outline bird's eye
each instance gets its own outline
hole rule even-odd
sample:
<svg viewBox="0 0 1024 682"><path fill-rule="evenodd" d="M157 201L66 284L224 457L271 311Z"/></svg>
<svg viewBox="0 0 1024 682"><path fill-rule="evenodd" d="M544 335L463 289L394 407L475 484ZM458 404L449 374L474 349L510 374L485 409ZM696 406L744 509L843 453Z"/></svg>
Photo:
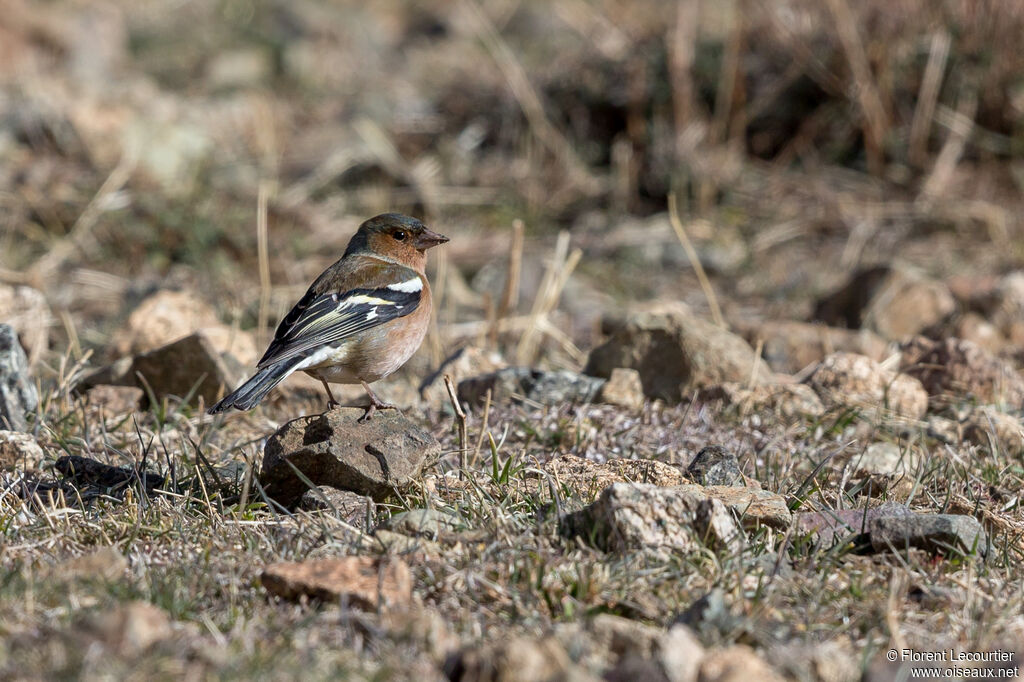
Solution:
<svg viewBox="0 0 1024 682"><path fill-rule="evenodd" d="M407 235L405 231L397 230L392 233L393 238L399 241L405 240Z"/></svg>

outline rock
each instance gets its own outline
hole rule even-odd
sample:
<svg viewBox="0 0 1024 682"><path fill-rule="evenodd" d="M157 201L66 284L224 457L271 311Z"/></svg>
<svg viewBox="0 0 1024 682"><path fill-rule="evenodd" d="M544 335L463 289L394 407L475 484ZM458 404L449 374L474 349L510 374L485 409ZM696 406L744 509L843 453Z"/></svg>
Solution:
<svg viewBox="0 0 1024 682"><path fill-rule="evenodd" d="M24 431L29 427L25 416L35 411L38 405L38 395L36 387L28 375L28 361L13 328L7 324L0 324L0 429Z"/></svg>
<svg viewBox="0 0 1024 682"><path fill-rule="evenodd" d="M407 605L411 601L413 581L411 573L406 563L395 557L378 559L369 557L350 556L314 559L297 562L280 562L267 566L261 574L261 582L268 592L289 600L296 600L303 596L329 601L339 601L350 606L372 611L382 607Z"/></svg>
<svg viewBox="0 0 1024 682"><path fill-rule="evenodd" d="M100 384L89 389L86 394L88 403L98 407L108 415L122 415L134 412L140 408L145 394L143 390L135 386Z"/></svg>
<svg viewBox="0 0 1024 682"><path fill-rule="evenodd" d="M273 68L271 56L268 50L255 48L226 50L214 55L207 65L206 70L206 80L209 87L215 90L219 89L240 88L256 86L265 81L270 75Z"/></svg>
<svg viewBox="0 0 1024 682"><path fill-rule="evenodd" d="M864 356L847 353L834 353L822 361L806 381L828 407L853 407L872 410L885 406L898 415L912 419L922 419L928 407L928 396L921 384L912 377L887 370L878 363Z"/></svg>
<svg viewBox="0 0 1024 682"><path fill-rule="evenodd" d="M211 306L196 296L186 292L163 290L149 295L132 312L121 329L114 334L111 343L114 354L118 356L139 355L168 345L198 331L204 331L213 348L219 353L230 352L242 366L254 365L257 359L257 350L250 334L222 324Z"/></svg>
<svg viewBox="0 0 1024 682"><path fill-rule="evenodd" d="M576 681L583 682L591 678L574 665L563 647L554 637L535 639L524 637L515 637L511 639L502 639L484 646L475 645L465 648L446 662L444 672L451 682L473 682L477 681L510 682L517 680L536 680L540 682Z"/></svg>
<svg viewBox="0 0 1024 682"><path fill-rule="evenodd" d="M656 658L659 662L663 671L670 682L696 682L701 663L705 655L704 649L700 642L689 627L681 624L674 624L668 630L659 640L656 647Z"/></svg>
<svg viewBox="0 0 1024 682"><path fill-rule="evenodd" d="M441 534L446 533L456 532L462 529L464 525L459 518L451 514L432 509L415 509L395 514L381 524L382 528L412 536L425 537L436 540Z"/></svg>
<svg viewBox="0 0 1024 682"><path fill-rule="evenodd" d="M994 446L1002 449L1006 453L1014 457L1024 454L1024 424L1015 416L1001 412L990 406L982 406L971 410L962 426L963 438L968 441L987 448Z"/></svg>
<svg viewBox="0 0 1024 682"><path fill-rule="evenodd" d="M849 509L799 512L794 515L795 532L798 536L802 535L811 536L815 541L824 546L831 546L840 541L848 539L860 545L867 541L870 523L877 518L913 514L905 505L887 501L879 506L862 509Z"/></svg>
<svg viewBox="0 0 1024 682"><path fill-rule="evenodd" d="M396 608L386 610L380 614L380 622L390 639L400 641L409 641L425 651L436 664L443 664L447 657L457 651L460 643L458 636L453 633L445 617L434 608L418 606L414 604L407 609Z"/></svg>
<svg viewBox="0 0 1024 682"><path fill-rule="evenodd" d="M725 407L735 407L745 411L769 411L788 418L803 416L817 417L824 413L825 409L818 395L806 384L786 383L759 384L749 388L733 381L707 388L701 392L701 397L708 402L721 401Z"/></svg>
<svg viewBox="0 0 1024 682"><path fill-rule="evenodd" d="M91 552L69 560L57 568L60 574L67 578L86 580L99 580L110 582L121 580L129 566L128 560L115 547L101 547Z"/></svg>
<svg viewBox="0 0 1024 682"><path fill-rule="evenodd" d="M43 450L32 435L16 431L0 430L0 470L15 471L13 470L29 471L38 469L43 461L45 454Z"/></svg>
<svg viewBox="0 0 1024 682"><path fill-rule="evenodd" d="M870 520L869 529L872 548L877 552L898 551L910 547L922 549L937 554L985 554L987 550L987 537L981 525L973 516L945 514L911 514L907 515L883 516Z"/></svg>
<svg viewBox="0 0 1024 682"><path fill-rule="evenodd" d="M633 369L623 368L614 368L608 379L602 386L596 400L603 403L634 410L642 408L644 403L643 387L639 372Z"/></svg>
<svg viewBox="0 0 1024 682"><path fill-rule="evenodd" d="M197 332L167 345L135 357L128 375L143 388L150 387L158 400L165 396L175 396L183 399L187 396L202 397L207 404L211 404L227 391L232 389L242 378L240 372L221 357L205 332Z"/></svg>
<svg viewBox="0 0 1024 682"><path fill-rule="evenodd" d="M791 520L791 514L785 499L780 495L764 490L731 486L709 485L703 490L707 495L722 502L740 521L745 528L754 529L764 525L780 530L787 530Z"/></svg>
<svg viewBox="0 0 1024 682"><path fill-rule="evenodd" d="M855 274L845 286L818 302L814 318L833 326L843 326L853 329L865 328L877 331L883 338L902 341L942 321L955 311L956 303L950 291L943 283L932 280L901 266L883 266L865 269Z"/></svg>
<svg viewBox="0 0 1024 682"><path fill-rule="evenodd" d="M863 494L874 497L879 497L886 492L898 497L904 497L911 492L914 482L914 475L921 461L921 455L915 450L889 442L878 442L868 446L862 454L853 457L850 461L853 472L853 478L846 487L848 491L856 490Z"/></svg>
<svg viewBox="0 0 1024 682"><path fill-rule="evenodd" d="M734 645L724 649L708 651L702 660L700 667L699 682L747 682L753 680L760 682L781 682L783 678L778 675L774 669L758 657L752 649L745 645Z"/></svg>
<svg viewBox="0 0 1024 682"><path fill-rule="evenodd" d="M601 650L608 651L618 657L634 654L644 658L649 658L662 635L662 629L619 616L604 613L596 615L590 622L588 627L594 638L596 646Z"/></svg>
<svg viewBox="0 0 1024 682"><path fill-rule="evenodd" d="M49 329L53 321L51 310L43 293L29 286L0 284L0 320L12 327L24 345L29 359L29 365L33 365L43 352L47 350L49 343Z"/></svg>
<svg viewBox="0 0 1024 682"><path fill-rule="evenodd" d="M460 401L472 405L481 404L485 401L487 392L491 391L491 400L495 402L510 400L526 400L543 405L560 405L566 403L585 403L594 401L605 380L564 370L548 371L519 367L510 367L488 374L463 380L458 385L458 396Z"/></svg>
<svg viewBox="0 0 1024 682"><path fill-rule="evenodd" d="M690 478L704 486L714 485L725 486L744 486L743 474L740 470L737 458L723 447L716 445L709 445L701 449L687 467L687 473Z"/></svg>
<svg viewBox="0 0 1024 682"><path fill-rule="evenodd" d="M319 486L304 492L298 503L298 508L307 511L323 511L328 512L345 522L364 531L372 527L373 522L376 512L376 504L372 498L346 490L341 490L328 486Z"/></svg>
<svg viewBox="0 0 1024 682"><path fill-rule="evenodd" d="M432 405L449 404L449 399L443 381L444 375L450 375L457 386L463 379L490 374L508 366L498 352L473 346L465 346L457 350L444 360L436 370L424 378L418 388L420 395Z"/></svg>
<svg viewBox="0 0 1024 682"><path fill-rule="evenodd" d="M592 376L610 377L612 370L623 367L637 370L640 374L645 396L677 404L691 389L728 382L749 382L754 372L755 358L753 350L741 337L695 316L677 311L658 313L640 313L631 317L602 344L591 352L584 373Z"/></svg>
<svg viewBox="0 0 1024 682"><path fill-rule="evenodd" d="M148 492L161 487L166 483L165 477L153 472L130 466L126 467L118 467L106 464L90 458L76 455L67 455L57 458L53 468L68 481L78 487L87 486L94 486L106 489L116 488L120 489L142 483Z"/></svg>
<svg viewBox="0 0 1024 682"><path fill-rule="evenodd" d="M673 626L679 625L714 638L718 634L728 632L736 626L738 619L731 611L725 599L725 594L723 588L715 588L693 602L681 613L676 616L672 622Z"/></svg>
<svg viewBox="0 0 1024 682"><path fill-rule="evenodd" d="M556 484L585 499L592 499L602 490L614 483L624 482L645 483L663 487L682 485L691 482L680 470L668 464L653 460L639 460L613 459L603 463L597 463L572 455L563 455L542 466L543 470L555 479Z"/></svg>
<svg viewBox="0 0 1024 682"><path fill-rule="evenodd" d="M772 370L787 374L796 374L820 361L833 352L848 352L866 356L877 361L884 359L888 343L877 334L867 329L850 329L826 326L822 324L794 321L770 321L745 331L744 336L753 346L759 341L763 342L762 352L763 358Z"/></svg>
<svg viewBox="0 0 1024 682"><path fill-rule="evenodd" d="M701 539L734 548L742 541L742 533L723 503L707 495L701 487L693 485L662 487L646 484L616 483L603 490L596 501L579 512L563 517L561 527L562 534L593 540L598 547L606 551L622 553L643 550L661 558L694 550Z"/></svg>
<svg viewBox="0 0 1024 682"><path fill-rule="evenodd" d="M295 467L315 485L323 485L367 495L380 502L397 489L401 489L418 477L424 466L432 464L440 454L441 446L432 435L414 424L397 410L380 411L368 422L357 422L365 411L358 408L338 408L325 413L301 417L287 423L268 439L264 449L261 481L267 493L282 504L289 506L295 503L308 488L291 468Z"/></svg>
<svg viewBox="0 0 1024 682"><path fill-rule="evenodd" d="M1007 340L998 328L976 313L968 312L957 319L953 328L951 336L972 342L990 353L999 353L1007 344Z"/></svg>
<svg viewBox="0 0 1024 682"><path fill-rule="evenodd" d="M102 641L112 651L122 656L129 657L138 656L158 642L168 639L173 633L171 619L165 611L147 602L133 601L109 611L99 613L90 618L81 629L90 632Z"/></svg>
<svg viewBox="0 0 1024 682"><path fill-rule="evenodd" d="M985 404L1005 405L1013 409L1020 409L1024 403L1024 378L1006 361L996 357L972 342L951 338L935 341L921 337L917 337L902 346L901 371L920 380L933 402L940 405L949 402L964 402L973 400Z"/></svg>

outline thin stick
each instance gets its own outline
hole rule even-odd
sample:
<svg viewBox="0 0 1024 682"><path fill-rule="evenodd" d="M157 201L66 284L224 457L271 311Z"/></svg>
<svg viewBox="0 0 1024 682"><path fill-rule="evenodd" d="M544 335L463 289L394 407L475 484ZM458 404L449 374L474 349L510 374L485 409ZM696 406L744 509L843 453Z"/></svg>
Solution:
<svg viewBox="0 0 1024 682"><path fill-rule="evenodd" d="M455 412L458 422L460 465L460 479L462 478L467 467L467 434L466 415L458 399L453 379L450 375L444 374L444 381L447 390L449 398Z"/></svg>
<svg viewBox="0 0 1024 682"><path fill-rule="evenodd" d="M908 159L919 168L925 164L927 153L927 141L933 118L943 76L949 53L951 39L948 31L940 30L932 36L928 60L922 80L909 134Z"/></svg>
<svg viewBox="0 0 1024 682"><path fill-rule="evenodd" d="M711 312L712 318L716 325L724 329L727 328L711 284L701 263L699 257L686 232L678 213L675 191L669 193L668 204L670 222L694 270L708 303Z"/></svg>
<svg viewBox="0 0 1024 682"><path fill-rule="evenodd" d="M472 465L476 465L485 435L487 431L489 415L492 399L492 390L488 389L485 396L485 402L481 425L480 433L475 447L472 459Z"/></svg>
<svg viewBox="0 0 1024 682"><path fill-rule="evenodd" d="M268 227L267 206L270 187L268 182L264 181L259 184L257 206L257 239L260 292L257 327L257 331L260 347L266 344L267 319L271 292L271 287L268 248Z"/></svg>
<svg viewBox="0 0 1024 682"><path fill-rule="evenodd" d="M505 285L498 311L497 320L504 319L510 311L515 309L519 301L519 291L521 267L524 242L524 224L522 220L516 218L512 224L512 234Z"/></svg>
<svg viewBox="0 0 1024 682"><path fill-rule="evenodd" d="M535 137L544 147L563 163L573 184L589 194L601 192L600 183L578 156L569 141L548 118L541 100L531 83L525 70L516 58L514 52L502 38L489 18L475 0L466 0L459 5L466 10L462 13L470 22L506 79L513 95L522 110Z"/></svg>
<svg viewBox="0 0 1024 682"><path fill-rule="evenodd" d="M878 175L884 170L884 141L890 126L889 118L870 68L863 41L858 29L858 23L846 0L828 0L826 4L832 12L838 37L852 74L856 90L855 95L864 118L865 148L870 169L873 174Z"/></svg>

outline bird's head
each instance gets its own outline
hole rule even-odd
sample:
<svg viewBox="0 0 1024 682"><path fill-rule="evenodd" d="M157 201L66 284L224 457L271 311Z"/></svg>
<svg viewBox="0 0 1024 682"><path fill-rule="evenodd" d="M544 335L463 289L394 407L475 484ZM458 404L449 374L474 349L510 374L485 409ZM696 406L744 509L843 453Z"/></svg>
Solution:
<svg viewBox="0 0 1024 682"><path fill-rule="evenodd" d="M449 241L447 237L430 230L419 219L396 213L385 213L369 219L361 224L357 232L349 243L346 254L361 252L384 256L408 265L424 262L426 250Z"/></svg>

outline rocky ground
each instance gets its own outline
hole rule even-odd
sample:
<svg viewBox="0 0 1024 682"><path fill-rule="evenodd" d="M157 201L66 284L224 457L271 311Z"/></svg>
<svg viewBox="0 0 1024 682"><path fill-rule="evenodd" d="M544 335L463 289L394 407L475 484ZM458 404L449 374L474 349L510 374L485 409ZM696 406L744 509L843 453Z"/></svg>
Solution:
<svg viewBox="0 0 1024 682"><path fill-rule="evenodd" d="M939 665L962 677L1009 677L1024 655L1024 422L1024 311L1021 11L1015 4L845 2L406 2L0 3L0 677L7 679L326 679L891 680L912 674L903 651L986 654ZM209 417L203 410L250 371L280 317L339 251L360 220L387 209L413 213L453 239L430 256L437 318L420 353L375 390L401 407L359 424L361 390L337 389L344 406L327 412L319 382L293 376L254 411Z"/></svg>

